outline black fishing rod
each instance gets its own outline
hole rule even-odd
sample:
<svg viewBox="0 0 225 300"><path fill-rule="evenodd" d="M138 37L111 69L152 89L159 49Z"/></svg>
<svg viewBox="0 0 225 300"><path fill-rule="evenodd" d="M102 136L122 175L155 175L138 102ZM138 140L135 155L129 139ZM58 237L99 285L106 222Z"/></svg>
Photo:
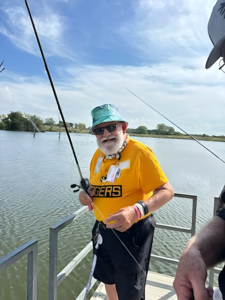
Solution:
<svg viewBox="0 0 225 300"><path fill-rule="evenodd" d="M153 110L156 112L171 123L187 135L193 140L195 141L203 147L212 154L216 157L221 161L224 163L225 163L225 161L218 156L208 148L201 143L191 135L189 134L184 130L177 125L173 122L158 111L150 105L135 94L125 87L124 87L125 89L141 101L148 106Z"/></svg>
<svg viewBox="0 0 225 300"><path fill-rule="evenodd" d="M58 98L48 67L40 41L38 35L32 16L30 10L27 0L25 0L25 2L28 12L32 25L36 38L42 57L45 67L50 83L56 102L58 106L59 111L62 118L63 123L66 131L73 154L80 176L81 180L81 185L82 187L88 195L88 191L87 191L89 184L88 179L84 179L82 175L82 174L78 161L72 142L64 117ZM80 188L80 186L76 185L72 185L71 188L77 187ZM80 189L76 190L74 191L76 192Z"/></svg>

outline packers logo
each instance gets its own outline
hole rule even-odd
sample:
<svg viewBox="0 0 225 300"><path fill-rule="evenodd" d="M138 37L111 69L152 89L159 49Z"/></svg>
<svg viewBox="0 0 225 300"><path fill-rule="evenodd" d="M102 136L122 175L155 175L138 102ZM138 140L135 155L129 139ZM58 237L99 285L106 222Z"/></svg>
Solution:
<svg viewBox="0 0 225 300"><path fill-rule="evenodd" d="M91 186L94 188L95 196L96 197L108 198L112 198L121 197L122 195L122 185L109 185L105 186Z"/></svg>

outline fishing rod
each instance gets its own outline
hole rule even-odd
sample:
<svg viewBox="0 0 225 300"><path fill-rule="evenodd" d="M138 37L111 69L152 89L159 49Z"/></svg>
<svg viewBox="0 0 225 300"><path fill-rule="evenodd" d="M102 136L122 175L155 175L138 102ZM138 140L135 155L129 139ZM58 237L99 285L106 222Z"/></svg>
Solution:
<svg viewBox="0 0 225 300"><path fill-rule="evenodd" d="M73 145L69 134L63 114L60 105L54 86L45 58L39 38L37 32L31 13L29 7L28 2L29 1L25 0L25 2L30 18L34 31L39 47L43 60L49 79L58 107L63 123L65 127L66 131L70 144L79 172L81 179L81 186L89 196L88 189L89 183L88 179L84 179L82 175ZM122 245L131 256L137 264L139 267L141 271L145 272L142 267L131 253L129 250L122 241L113 228L111 228L111 229L115 235ZM90 288L90 281L93 275L93 270L95 267L97 257L95 260L93 260L92 268L90 276L86 289L84 297L84 300L86 300L87 294ZM70 186L73 188L77 187L78 189L73 191L76 192L81 188L78 184L74 184ZM90 211L91 210L93 209L92 205L88 205ZM96 205L95 206L96 208L100 213L103 216L102 212L100 211Z"/></svg>
<svg viewBox="0 0 225 300"><path fill-rule="evenodd" d="M81 183L80 181L82 187L87 194L89 194L88 191L89 182L88 179L83 178L83 177L78 161L73 145L65 120L60 104L58 98L53 82L51 76L42 48L38 35L32 16L30 10L27 0L25 0L25 2L28 12L32 25L35 35L41 54L50 83L56 102L65 128L68 139L71 147L76 164L80 175L81 181ZM70 186L72 187L71 188L77 187L80 188L80 186L75 184L74 184ZM90 211L92 208L92 207L90 204L89 207ZM80 190L78 189L73 191L76 192Z"/></svg>
<svg viewBox="0 0 225 300"><path fill-rule="evenodd" d="M216 157L221 161L224 163L225 163L225 161L218 156L208 148L201 143L191 135L189 134L184 130L177 125L169 119L154 108L150 105L135 94L125 87L124 87L126 90L132 94L137 98L148 106L153 110L156 112L171 123L187 135L192 139L202 146L203 147L212 154Z"/></svg>

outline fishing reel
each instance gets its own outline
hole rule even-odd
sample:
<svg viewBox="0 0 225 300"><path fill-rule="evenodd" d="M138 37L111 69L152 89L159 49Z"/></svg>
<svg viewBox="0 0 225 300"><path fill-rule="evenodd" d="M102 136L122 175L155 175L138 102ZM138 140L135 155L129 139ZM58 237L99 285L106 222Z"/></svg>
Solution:
<svg viewBox="0 0 225 300"><path fill-rule="evenodd" d="M81 188L82 189L90 196L88 192L89 182L90 181L86 178L82 178L80 184L81 185L73 184L71 186L72 189L76 188L77 189L73 190L74 193L78 192ZM90 203L88 206L89 210L92 210L93 208L93 207Z"/></svg>
<svg viewBox="0 0 225 300"><path fill-rule="evenodd" d="M73 188L71 189L78 188L72 191L75 193L79 191L81 187L80 186L76 184L73 184L69 187Z"/></svg>
<svg viewBox="0 0 225 300"><path fill-rule="evenodd" d="M72 191L75 193L79 191L81 190L79 189L83 189L89 196L88 190L89 184L89 180L86 178L82 178L80 184L81 185L75 184L73 184L70 186L72 189L76 188L76 189Z"/></svg>

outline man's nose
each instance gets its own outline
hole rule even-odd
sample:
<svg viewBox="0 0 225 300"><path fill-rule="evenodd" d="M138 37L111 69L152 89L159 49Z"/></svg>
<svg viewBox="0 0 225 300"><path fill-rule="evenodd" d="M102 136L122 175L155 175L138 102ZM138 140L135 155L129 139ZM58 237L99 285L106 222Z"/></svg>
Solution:
<svg viewBox="0 0 225 300"><path fill-rule="evenodd" d="M105 127L104 130L103 136L106 137L110 135L111 134Z"/></svg>

